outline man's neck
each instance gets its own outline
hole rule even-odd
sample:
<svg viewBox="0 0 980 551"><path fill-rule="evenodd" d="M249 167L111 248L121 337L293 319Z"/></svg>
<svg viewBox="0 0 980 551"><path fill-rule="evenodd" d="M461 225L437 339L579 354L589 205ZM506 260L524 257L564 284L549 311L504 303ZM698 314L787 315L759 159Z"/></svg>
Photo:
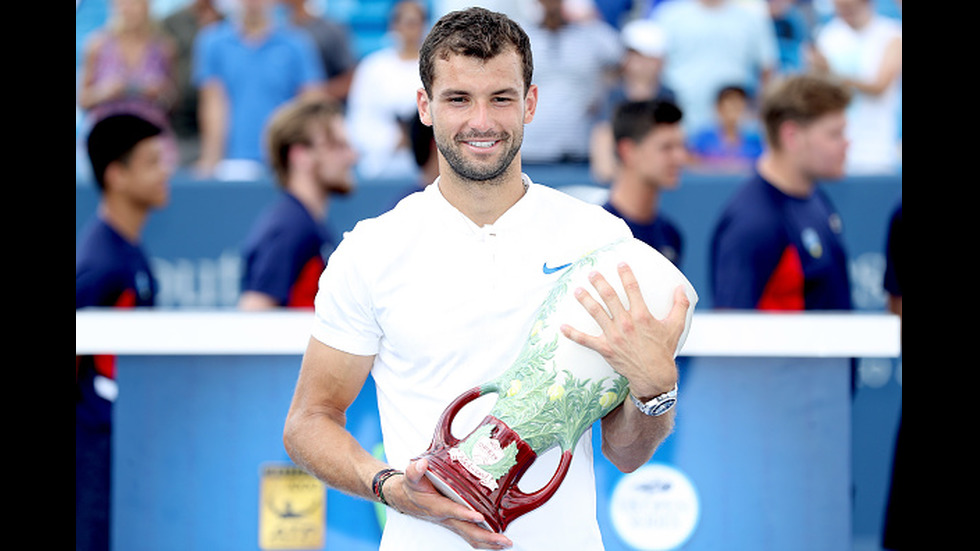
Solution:
<svg viewBox="0 0 980 551"><path fill-rule="evenodd" d="M634 175L628 172L622 172L613 184L610 192L609 203L627 220L638 223L649 223L656 219L659 205L659 190L656 186L641 181Z"/></svg>
<svg viewBox="0 0 980 551"><path fill-rule="evenodd" d="M321 221L325 220L329 206L329 193L325 191L322 187L315 182L303 180L293 180L286 189L287 192L298 200L310 214L313 219L317 221Z"/></svg>
<svg viewBox="0 0 980 551"><path fill-rule="evenodd" d="M128 241L133 244L138 244L148 216L148 211L111 200L103 200L99 207L99 217Z"/></svg>
<svg viewBox="0 0 980 551"><path fill-rule="evenodd" d="M462 178L446 166L441 170L438 182L439 190L447 201L479 227L495 223L500 217L523 197L527 189L521 174L520 164L516 159L508 170L494 181L473 181Z"/></svg>
<svg viewBox="0 0 980 551"><path fill-rule="evenodd" d="M245 37L252 39L257 39L262 37L270 28L270 21L265 12L257 9L252 11L248 11L242 14L241 25L242 32Z"/></svg>
<svg viewBox="0 0 980 551"><path fill-rule="evenodd" d="M799 170L795 168L791 162L780 155L767 152L759 160L757 166L759 173L765 180L784 193L790 196L800 198L807 198L812 194L816 186L815 182Z"/></svg>
<svg viewBox="0 0 980 551"><path fill-rule="evenodd" d="M867 9L855 14L847 19L846 22L850 27L857 31L860 31L866 27L871 21L874 13L869 9Z"/></svg>
<svg viewBox="0 0 980 551"><path fill-rule="evenodd" d="M642 78L638 77L625 77L623 83L626 97L630 99L642 99L655 97L660 88L659 79L646 77Z"/></svg>

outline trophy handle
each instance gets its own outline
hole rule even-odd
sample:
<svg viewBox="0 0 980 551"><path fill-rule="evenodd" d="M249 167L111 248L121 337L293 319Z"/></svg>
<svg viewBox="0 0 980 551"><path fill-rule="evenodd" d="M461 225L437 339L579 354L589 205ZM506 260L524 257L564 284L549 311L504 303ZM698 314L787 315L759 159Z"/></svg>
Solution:
<svg viewBox="0 0 980 551"><path fill-rule="evenodd" d="M453 447L461 441L453 435L451 429L453 420L461 409L470 402L478 398L484 394L483 390L479 387L474 387L460 395L449 404L442 414L437 424L437 430L434 432L433 441L429 449L436 449L440 447Z"/></svg>
<svg viewBox="0 0 980 551"><path fill-rule="evenodd" d="M538 507L551 498L558 489L568 471L572 458L572 450L563 450L557 470L548 483L540 489L529 494L519 490L516 482L511 486L501 500L500 505L501 517L512 520Z"/></svg>

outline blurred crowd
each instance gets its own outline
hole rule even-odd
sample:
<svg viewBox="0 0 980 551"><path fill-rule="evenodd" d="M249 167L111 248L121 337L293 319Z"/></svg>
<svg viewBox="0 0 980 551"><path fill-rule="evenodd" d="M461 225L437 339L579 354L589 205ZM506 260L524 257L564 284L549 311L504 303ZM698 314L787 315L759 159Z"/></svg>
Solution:
<svg viewBox="0 0 980 551"><path fill-rule="evenodd" d="M596 183L609 183L616 169L609 122L614 106L627 100L672 99L683 109L689 171L745 172L766 147L757 116L758 98L769 82L786 75L812 71L837 77L856 93L848 112L849 174L894 174L901 168L901 0L493 0L480 3L521 21L533 43L535 79L545 100L527 130L522 155L525 163L587 163ZM356 174L361 179L415 180L430 177L417 163L412 127L417 124L418 50L429 26L444 13L470 4L456 0L381 1L359 2L359 9L385 9L385 32L373 42L358 39L358 27L330 15L323 0L99 0L106 2L106 22L80 38L76 115L78 145L97 119L121 111L138 113L162 125L172 140L173 161L192 177L211 179L256 179L270 175L268 156L263 145L265 128L274 109L289 100L314 94L334 99L344 106L351 143L357 155ZM87 158L76 154L79 175L86 180Z"/></svg>

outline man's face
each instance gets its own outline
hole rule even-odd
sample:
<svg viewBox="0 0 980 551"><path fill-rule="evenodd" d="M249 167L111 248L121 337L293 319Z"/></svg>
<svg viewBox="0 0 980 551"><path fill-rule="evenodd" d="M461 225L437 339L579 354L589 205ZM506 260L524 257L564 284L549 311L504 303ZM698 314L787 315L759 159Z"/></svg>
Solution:
<svg viewBox="0 0 980 551"><path fill-rule="evenodd" d="M312 143L310 147L311 155L311 169L314 177L324 190L332 193L347 194L354 188L353 169L357 159L356 154L348 141L346 128L341 117L337 116L330 119L329 124L329 132L322 128L314 128Z"/></svg>
<svg viewBox="0 0 980 551"><path fill-rule="evenodd" d="M624 56L623 69L624 74L630 75L636 78L646 81L654 79L660 74L663 64L663 58L644 55L634 50L628 50Z"/></svg>
<svg viewBox="0 0 980 551"><path fill-rule="evenodd" d="M723 125L728 126L734 126L738 124L744 116L748 107L747 100L740 95L734 94L728 94L719 101L717 107L718 116Z"/></svg>
<svg viewBox="0 0 980 551"><path fill-rule="evenodd" d="M640 141L634 144L628 160L629 168L636 171L646 183L664 189L673 189L677 187L682 170L687 160L687 152L682 125L678 124L659 124Z"/></svg>
<svg viewBox="0 0 980 551"><path fill-rule="evenodd" d="M843 20L849 24L854 25L858 24L869 9L869 0L834 0L834 6L836 14Z"/></svg>
<svg viewBox="0 0 980 551"><path fill-rule="evenodd" d="M132 203L147 209L164 207L169 199L169 182L174 166L172 155L168 154L165 139L159 135L141 141L134 147L126 162L117 161L114 176L110 185L114 191L126 196Z"/></svg>
<svg viewBox="0 0 980 551"><path fill-rule="evenodd" d="M418 106L422 122L432 126L436 145L441 156L440 173L451 171L463 179L482 182L496 180L514 164L522 143L524 124L532 121L537 99L537 87L533 85L526 95L520 58L512 48L487 61L472 57L451 54L448 59L437 59L435 63L431 99L423 88L418 91Z"/></svg>
<svg viewBox="0 0 980 551"><path fill-rule="evenodd" d="M398 15L392 23L392 29L399 38L403 40L405 45L418 46L424 37L426 24L425 15L420 7L410 4L402 6Z"/></svg>
<svg viewBox="0 0 980 551"><path fill-rule="evenodd" d="M796 153L801 170L813 180L828 179L838 179L844 176L844 166L849 143L845 135L846 123L846 114L842 111L825 115L806 126L800 128L795 145Z"/></svg>

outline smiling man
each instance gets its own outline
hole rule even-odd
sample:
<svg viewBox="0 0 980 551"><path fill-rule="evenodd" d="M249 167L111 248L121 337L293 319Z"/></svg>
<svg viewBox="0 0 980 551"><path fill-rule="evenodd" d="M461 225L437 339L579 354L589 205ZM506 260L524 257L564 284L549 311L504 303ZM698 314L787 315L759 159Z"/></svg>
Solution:
<svg viewBox="0 0 980 551"><path fill-rule="evenodd" d="M590 435L582 436L564 483L547 503L513 522L503 535L481 527L482 515L439 494L426 477L427 461L414 459L427 449L438 420L451 398L501 374L514 360L530 330L537 309L562 273L561 267L604 244L631 235L625 223L601 208L531 181L522 171L520 153L525 124L532 122L538 100L528 35L506 16L478 8L447 14L434 27L420 50L419 119L433 128L439 159L440 178L378 218L362 221L344 237L321 276L314 324L284 431L284 443L292 459L333 488L389 506L381 550L603 548L595 513L595 486ZM644 307L626 310L613 295L605 303L614 314L610 317L588 291L579 295L581 304L603 320L604 333L591 337L569 328L564 336L601 352L611 366L627 378L633 394L648 402L672 390L678 378L673 356L690 302L679 290L672 313L657 321ZM647 415L629 401L603 418L603 452L625 472L643 465L672 428L673 414ZM375 381L387 463L372 456L344 427L346 411L370 375ZM556 448L542 454L521 481L529 489L543 486L553 473L560 452ZM491 403L461 410L456 422L472 427L485 416ZM599 276L593 280L594 292L610 297L611 286ZM627 267L619 272L624 282L636 282Z"/></svg>

